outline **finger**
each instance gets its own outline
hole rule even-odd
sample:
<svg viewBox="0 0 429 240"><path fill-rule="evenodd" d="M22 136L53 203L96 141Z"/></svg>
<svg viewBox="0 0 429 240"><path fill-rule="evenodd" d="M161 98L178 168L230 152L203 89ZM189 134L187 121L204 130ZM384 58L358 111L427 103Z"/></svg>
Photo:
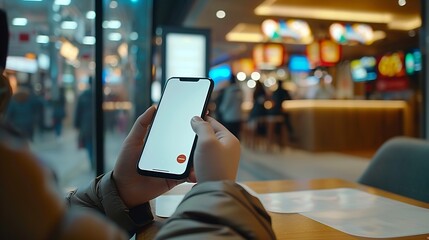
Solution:
<svg viewBox="0 0 429 240"><path fill-rule="evenodd" d="M192 183L196 183L197 181L194 169L191 169L191 170L187 179L187 181Z"/></svg>
<svg viewBox="0 0 429 240"><path fill-rule="evenodd" d="M211 117L207 117L207 121L212 127L214 131L217 138L221 142L226 145L231 143L233 141L238 141L238 139L224 126L215 119Z"/></svg>
<svg viewBox="0 0 429 240"><path fill-rule="evenodd" d="M152 121L156 109L154 106L150 106L142 115L140 115L134 124L127 138L127 141L143 141L145 136Z"/></svg>
<svg viewBox="0 0 429 240"><path fill-rule="evenodd" d="M191 126L194 131L198 136L200 138L207 138L214 137L214 132L212 127L209 122L204 121L201 117L197 116L196 116L191 119Z"/></svg>
<svg viewBox="0 0 429 240"><path fill-rule="evenodd" d="M206 120L212 127L215 132L222 131L229 131L224 126L215 119L209 116L206 116Z"/></svg>

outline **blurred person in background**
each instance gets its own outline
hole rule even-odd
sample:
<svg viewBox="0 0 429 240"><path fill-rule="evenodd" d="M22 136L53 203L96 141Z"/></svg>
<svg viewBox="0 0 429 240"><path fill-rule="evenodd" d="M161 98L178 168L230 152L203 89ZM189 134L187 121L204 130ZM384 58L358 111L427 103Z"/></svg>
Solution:
<svg viewBox="0 0 429 240"><path fill-rule="evenodd" d="M65 91L64 87L60 87L58 90L58 94L57 98L53 100L53 122L55 134L57 138L61 139L63 126L63 122L66 116L66 111L65 107L66 103L65 95Z"/></svg>
<svg viewBox="0 0 429 240"><path fill-rule="evenodd" d="M40 115L43 111L43 103L40 98L35 95L31 92L31 88L27 86L19 86L17 90L13 95L9 103L6 113L6 120L19 131L27 138L34 141L34 135L35 129L38 124L40 120L41 115Z"/></svg>
<svg viewBox="0 0 429 240"><path fill-rule="evenodd" d="M253 106L250 112L248 117L248 121L250 124L255 130L257 135L265 135L266 133L266 128L264 124L257 123L259 122L257 121L263 117L267 116L267 110L265 106L265 102L269 99L265 91L264 87L260 81L256 81L256 83L253 94Z"/></svg>
<svg viewBox="0 0 429 240"><path fill-rule="evenodd" d="M93 154L93 127L94 122L93 102L92 79L91 75L88 79L88 88L81 93L78 98L74 118L74 126L78 131L78 148L84 148L87 152L89 159L91 168L95 170L95 160Z"/></svg>
<svg viewBox="0 0 429 240"><path fill-rule="evenodd" d="M288 132L288 137L290 141L294 141L296 139L294 131L290 120L290 116L288 112L287 111L283 109L283 102L286 101L292 100L291 94L289 92L285 87L282 81L277 81L277 89L272 93L271 98L273 104L272 108L268 110L268 115L275 116L282 116L284 120L284 125L285 125ZM278 134L281 130L281 126L276 126L276 131Z"/></svg>
<svg viewBox="0 0 429 240"><path fill-rule="evenodd" d="M235 75L232 73L229 81L229 85L225 87L218 103L218 110L222 118L222 124L232 133L239 139L242 121L242 111L241 107L243 100L243 93L237 83Z"/></svg>

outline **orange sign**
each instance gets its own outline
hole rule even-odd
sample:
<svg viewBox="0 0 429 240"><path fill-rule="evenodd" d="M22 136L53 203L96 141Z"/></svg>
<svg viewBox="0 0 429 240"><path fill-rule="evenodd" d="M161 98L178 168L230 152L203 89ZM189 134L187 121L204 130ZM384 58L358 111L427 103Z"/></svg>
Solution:
<svg viewBox="0 0 429 240"><path fill-rule="evenodd" d="M331 40L323 40L321 41L320 42L320 54L321 66L332 66L339 62L341 58L341 46Z"/></svg>
<svg viewBox="0 0 429 240"><path fill-rule="evenodd" d="M267 44L259 44L254 47L253 52L253 57L256 67L260 69L267 68L271 68L278 67L284 64L286 55L284 46L280 44L269 43Z"/></svg>

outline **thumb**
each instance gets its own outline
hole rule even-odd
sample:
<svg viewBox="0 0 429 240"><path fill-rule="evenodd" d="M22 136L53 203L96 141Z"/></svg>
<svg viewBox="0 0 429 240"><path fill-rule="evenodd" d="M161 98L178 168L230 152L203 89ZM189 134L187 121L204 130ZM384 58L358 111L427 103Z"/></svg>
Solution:
<svg viewBox="0 0 429 240"><path fill-rule="evenodd" d="M142 115L141 114L135 122L127 137L125 141L128 143L133 142L131 143L137 142L139 143L144 140L146 134L154 116L156 109L154 106L150 106Z"/></svg>
<svg viewBox="0 0 429 240"><path fill-rule="evenodd" d="M193 130L197 135L199 138L203 137L209 137L214 135L214 131L210 124L202 119L202 118L198 116L194 116L191 120L191 126Z"/></svg>

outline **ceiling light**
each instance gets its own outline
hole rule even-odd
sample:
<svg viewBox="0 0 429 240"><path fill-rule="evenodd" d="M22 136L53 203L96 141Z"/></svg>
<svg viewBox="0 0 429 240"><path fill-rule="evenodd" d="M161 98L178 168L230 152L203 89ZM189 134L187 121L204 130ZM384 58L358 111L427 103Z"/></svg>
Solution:
<svg viewBox="0 0 429 240"><path fill-rule="evenodd" d="M117 8L118 4L118 2L113 0L113 1L110 2L109 7L113 9Z"/></svg>
<svg viewBox="0 0 429 240"><path fill-rule="evenodd" d="M36 38L36 42L42 44L50 43L49 42L49 38L50 40L49 36L45 35L38 35Z"/></svg>
<svg viewBox="0 0 429 240"><path fill-rule="evenodd" d="M246 74L244 72L241 72L237 73L237 80L242 81L244 81L246 78Z"/></svg>
<svg viewBox="0 0 429 240"><path fill-rule="evenodd" d="M72 0L55 0L54 4L57 5L65 6L70 5L71 1Z"/></svg>
<svg viewBox="0 0 429 240"><path fill-rule="evenodd" d="M406 0L398 0L398 5L401 6L401 7L406 5Z"/></svg>
<svg viewBox="0 0 429 240"><path fill-rule="evenodd" d="M14 18L12 21L12 25L17 26L26 26L28 22L27 18Z"/></svg>
<svg viewBox="0 0 429 240"><path fill-rule="evenodd" d="M258 15L281 16L284 16L300 18L308 18L312 19L333 20L350 21L359 22L365 22L386 23L392 20L392 15L388 13L384 13L376 12L372 13L356 11L348 10L349 11L344 10L338 11L340 10L324 9L307 7L291 6L292 5L284 6L278 6L280 5L273 6L266 4L262 4L255 9L255 13Z"/></svg>
<svg viewBox="0 0 429 240"><path fill-rule="evenodd" d="M129 39L133 41L134 41L138 39L138 33L136 32L132 32L131 34L130 32Z"/></svg>
<svg viewBox="0 0 429 240"><path fill-rule="evenodd" d="M88 11L86 14L86 18L89 19L95 19L96 15L95 11Z"/></svg>
<svg viewBox="0 0 429 240"><path fill-rule="evenodd" d="M251 73L251 78L256 81L260 80L261 75L260 74L259 72L255 72Z"/></svg>
<svg viewBox="0 0 429 240"><path fill-rule="evenodd" d="M103 28L114 29L119 29L121 26L121 22L117 20L113 20L107 21L107 20L103 22L102 26Z"/></svg>
<svg viewBox="0 0 429 240"><path fill-rule="evenodd" d="M387 24L390 29L401 30L407 31L419 28L420 27L422 22L420 16L414 16L416 17L408 18L402 18L398 17L391 21Z"/></svg>
<svg viewBox="0 0 429 240"><path fill-rule="evenodd" d="M218 10L216 13L216 17L220 19L221 19L225 18L226 14L225 11L221 10Z"/></svg>
<svg viewBox="0 0 429 240"><path fill-rule="evenodd" d="M250 81L247 81L247 86L250 88L255 88L256 86L256 81L252 80L248 80Z"/></svg>
<svg viewBox="0 0 429 240"><path fill-rule="evenodd" d="M40 2L44 0L24 0L22 1L29 2Z"/></svg>
<svg viewBox="0 0 429 240"><path fill-rule="evenodd" d="M62 29L73 30L77 28L77 22L73 21L64 21L61 23L61 27Z"/></svg>
<svg viewBox="0 0 429 240"><path fill-rule="evenodd" d="M120 33L111 33L108 35L108 39L111 41L119 41L123 38L122 37Z"/></svg>
<svg viewBox="0 0 429 240"><path fill-rule="evenodd" d="M83 36L82 42L83 44L88 45L94 45L96 41L96 38L93 36L85 36L84 38Z"/></svg>

